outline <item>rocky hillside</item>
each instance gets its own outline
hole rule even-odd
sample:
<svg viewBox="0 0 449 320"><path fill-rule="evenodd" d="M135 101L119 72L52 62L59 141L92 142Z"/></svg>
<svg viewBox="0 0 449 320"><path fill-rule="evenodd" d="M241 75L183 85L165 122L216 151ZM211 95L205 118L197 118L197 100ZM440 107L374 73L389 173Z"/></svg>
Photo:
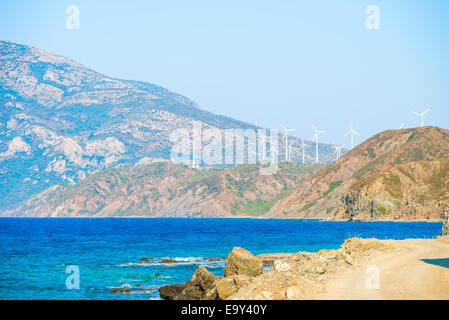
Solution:
<svg viewBox="0 0 449 320"><path fill-rule="evenodd" d="M410 129L385 131L369 139L359 146L349 152L338 161L323 168L304 183L295 188L288 196L276 203L266 217L309 218L322 218L350 220L437 220L445 218L449 213L449 130L433 127L422 127Z"/></svg>
<svg viewBox="0 0 449 320"><path fill-rule="evenodd" d="M153 217L222 217L263 216L278 200L283 198L295 186L308 178L322 166L318 165L304 165L296 163L282 163L277 173L273 175L260 175L260 165L242 165L226 169L203 168L199 170L180 165L175 165L168 162L159 162L149 165L138 166L132 169L112 168L96 173L74 185L68 186L54 186L35 196L21 205L16 210L3 212L5 216L50 217L119 217L130 216Z"/></svg>
<svg viewBox="0 0 449 320"><path fill-rule="evenodd" d="M0 116L0 191L3 208L13 205L55 184L76 182L99 170L110 167L130 167L138 163L147 163L157 159L168 159L172 145L169 139L171 132L177 128L190 127L193 120L200 122L204 128L215 128L221 130L229 128L256 129L260 127L222 116L216 115L202 109L190 99L153 84L135 81L115 79L101 74L69 59L33 47L0 41L0 105L2 109ZM329 145L322 145L322 161L331 161L335 157ZM307 158L311 161L313 148L309 148Z"/></svg>

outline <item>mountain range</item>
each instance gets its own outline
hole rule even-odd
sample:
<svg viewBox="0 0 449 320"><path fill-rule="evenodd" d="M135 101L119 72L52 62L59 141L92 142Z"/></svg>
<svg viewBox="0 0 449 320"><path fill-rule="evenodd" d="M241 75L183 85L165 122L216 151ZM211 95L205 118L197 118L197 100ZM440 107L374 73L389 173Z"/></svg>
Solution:
<svg viewBox="0 0 449 320"><path fill-rule="evenodd" d="M195 120L205 128L222 130L234 128L258 130L262 127L206 111L188 98L150 83L108 77L67 58L33 47L0 40L0 104L2 108L0 115L0 179L1 209L12 208L33 195L55 185L73 184L97 172L111 167L128 168L170 158L170 151L173 144L170 140L170 133L179 128L189 128ZM330 144L320 144L320 156L323 162L333 161L334 154ZM313 160L313 142L307 142L311 147L305 157L309 163ZM299 149L294 148L293 160L300 161ZM299 140L291 136L294 146L298 146Z"/></svg>
<svg viewBox="0 0 449 320"><path fill-rule="evenodd" d="M72 186L54 186L26 201L15 210L2 213L8 216L96 217L113 216L170 217L249 217L276 218L315 218L351 221L362 220L433 221L445 219L449 214L449 130L433 127L414 128L381 132L350 151L337 161L326 165L303 164L282 162L276 175L259 175L260 164L246 164L229 168L214 169L210 168L195 169L166 162L161 162L133 168L111 168L95 174Z"/></svg>

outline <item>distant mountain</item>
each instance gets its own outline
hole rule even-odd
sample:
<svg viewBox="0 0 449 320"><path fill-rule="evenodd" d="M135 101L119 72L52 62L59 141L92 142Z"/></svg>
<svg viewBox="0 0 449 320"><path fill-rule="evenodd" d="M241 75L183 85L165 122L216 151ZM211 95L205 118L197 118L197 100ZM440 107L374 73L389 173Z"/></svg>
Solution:
<svg viewBox="0 0 449 320"><path fill-rule="evenodd" d="M309 179L295 188L291 193L276 203L266 217L307 218L324 218L350 220L437 220L445 218L449 213L449 130L433 127L421 127L410 129L384 131L376 135L349 152L338 161L323 168Z"/></svg>
<svg viewBox="0 0 449 320"><path fill-rule="evenodd" d="M275 175L259 175L260 165L245 164L226 169L206 168L199 170L180 165L175 165L168 162L159 162L154 164L129 168L111 168L95 174L71 186L53 186L20 205L16 210L3 212L7 216L46 217L124 217L128 216L149 217L262 217L280 199L284 197L295 186L301 183L319 169L322 165L291 163L282 163Z"/></svg>
<svg viewBox="0 0 449 320"><path fill-rule="evenodd" d="M74 183L97 171L110 167L131 167L139 163L149 163L158 159L169 159L172 144L169 139L171 132L177 128L190 127L193 120L198 121L206 128L216 128L220 130L229 128L260 129L257 126L205 111L188 98L149 83L111 78L94 71L72 60L32 47L0 40L0 105L2 109L0 116L0 182L1 208L10 207L55 184ZM334 156L330 145L320 145L322 161L332 161ZM300 160L299 153L296 149L293 158ZM309 149L308 160L312 160L312 149Z"/></svg>

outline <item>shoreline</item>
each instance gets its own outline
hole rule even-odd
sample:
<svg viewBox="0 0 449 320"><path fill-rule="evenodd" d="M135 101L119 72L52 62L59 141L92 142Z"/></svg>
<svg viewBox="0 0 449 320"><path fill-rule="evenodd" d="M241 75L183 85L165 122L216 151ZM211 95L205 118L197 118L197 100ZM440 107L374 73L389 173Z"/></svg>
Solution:
<svg viewBox="0 0 449 320"><path fill-rule="evenodd" d="M255 256L241 248L234 248L226 259L225 273L223 277L215 277L201 265L190 280L182 285L166 285L159 289L162 298L170 300L215 300L330 300L367 300L449 299L449 236L439 236L433 239L421 239L388 240L352 238L346 240L339 249L314 252L278 253L266 253ZM207 289L200 295L188 295L196 285L204 288L205 284L197 281L208 278ZM260 270L251 275L257 263L261 263ZM231 274L230 269L240 270Z"/></svg>
<svg viewBox="0 0 449 320"><path fill-rule="evenodd" d="M267 220L305 220L327 222L346 222L350 223L381 222L407 223L420 222L437 223L446 221L443 219L433 219L411 220L387 220L389 219L381 220L359 220L355 221L343 220L330 220L322 218L273 218L255 217L249 216L227 217L147 217L137 216L115 217L114 216L110 217L92 216L93 217L84 216L62 217L61 216L55 217L43 217L29 216L31 217L23 216L0 216L0 219L4 218L5 219L168 219L200 220L213 219L237 219L235 220L242 219Z"/></svg>

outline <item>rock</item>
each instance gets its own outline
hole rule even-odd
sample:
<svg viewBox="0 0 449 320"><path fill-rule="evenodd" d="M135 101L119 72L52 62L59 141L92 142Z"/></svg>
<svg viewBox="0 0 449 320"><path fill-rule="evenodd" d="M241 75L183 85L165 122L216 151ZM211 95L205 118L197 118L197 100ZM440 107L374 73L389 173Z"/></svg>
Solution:
<svg viewBox="0 0 449 320"><path fill-rule="evenodd" d="M162 259L161 263L173 264L177 263L177 261L173 259Z"/></svg>
<svg viewBox="0 0 449 320"><path fill-rule="evenodd" d="M241 288L246 286L251 283L251 277L244 275L225 277L217 280L215 284L217 292L218 298L224 300L235 293Z"/></svg>
<svg viewBox="0 0 449 320"><path fill-rule="evenodd" d="M215 258L211 257L213 258L204 258L204 260L209 261L219 261L223 259L224 258Z"/></svg>
<svg viewBox="0 0 449 320"><path fill-rule="evenodd" d="M174 284L172 285L167 285L160 287L158 291L159 291L161 297L166 300L175 300L175 297L181 294L182 291L186 288L186 284Z"/></svg>
<svg viewBox="0 0 449 320"><path fill-rule="evenodd" d="M155 277L161 277L161 276L158 272L157 274L156 272Z"/></svg>
<svg viewBox="0 0 449 320"><path fill-rule="evenodd" d="M203 266L200 266L195 272L189 281L184 284L167 285L160 288L159 291L160 295L163 299L170 300L211 300L216 299L217 296L215 286L215 282L217 278Z"/></svg>
<svg viewBox="0 0 449 320"><path fill-rule="evenodd" d="M125 289L114 289L109 292L116 293L122 293L127 294L125 293L130 293L132 292L128 289L124 290Z"/></svg>
<svg viewBox="0 0 449 320"><path fill-rule="evenodd" d="M275 271L282 272L289 271L291 268L290 264L287 262L279 260L275 260L273 264L274 268Z"/></svg>
<svg viewBox="0 0 449 320"><path fill-rule="evenodd" d="M301 291L299 287L297 286L291 286L287 288L286 293L286 298L290 300L297 300L301 299Z"/></svg>
<svg viewBox="0 0 449 320"><path fill-rule="evenodd" d="M238 288L233 278L234 277L225 277L216 281L216 288L218 296L220 299L224 300L236 292L237 292Z"/></svg>
<svg viewBox="0 0 449 320"><path fill-rule="evenodd" d="M216 276L207 270L204 266L200 266L193 275L189 282L188 281L188 285L193 286L198 286L202 291L206 291L213 285L216 280Z"/></svg>
<svg viewBox="0 0 449 320"><path fill-rule="evenodd" d="M239 247L235 247L232 251L227 257L226 260L224 276L226 277L236 275L245 275L254 277L260 275L262 272L263 266L263 262L258 258L248 251L244 249Z"/></svg>
<svg viewBox="0 0 449 320"><path fill-rule="evenodd" d="M142 263L143 262L149 262L149 261L154 259L152 258L146 258L144 257L142 258L138 261Z"/></svg>

